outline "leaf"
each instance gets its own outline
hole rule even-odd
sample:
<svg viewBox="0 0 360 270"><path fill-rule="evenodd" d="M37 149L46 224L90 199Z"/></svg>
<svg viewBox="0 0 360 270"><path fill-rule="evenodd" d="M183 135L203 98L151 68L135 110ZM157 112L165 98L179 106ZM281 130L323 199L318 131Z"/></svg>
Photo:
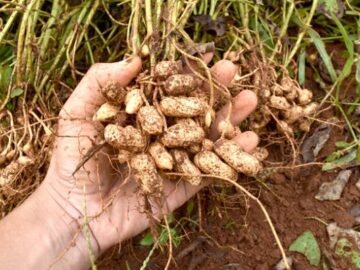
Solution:
<svg viewBox="0 0 360 270"><path fill-rule="evenodd" d="M24 90L20 88L17 88L13 89L13 90L10 95L10 98L14 98L19 96L23 94Z"/></svg>
<svg viewBox="0 0 360 270"><path fill-rule="evenodd" d="M318 33L314 30L310 28L308 30L309 37L310 35L311 40L314 44L318 51L328 71L332 81L335 82L337 78L337 75L333 65L330 57L326 50L325 46Z"/></svg>
<svg viewBox="0 0 360 270"><path fill-rule="evenodd" d="M352 145L352 144L345 141L338 141L335 143L336 147L341 148L346 148Z"/></svg>
<svg viewBox="0 0 360 270"><path fill-rule="evenodd" d="M327 162L331 162L341 157L344 154L340 151L336 151L332 153L327 156L325 160Z"/></svg>
<svg viewBox="0 0 360 270"><path fill-rule="evenodd" d="M350 75L354 61L354 47L353 43L345 29L338 18L337 17L333 15L332 18L336 24L338 28L339 29L345 44L349 56L343 68L341 75L342 80L348 76Z"/></svg>
<svg viewBox="0 0 360 270"><path fill-rule="evenodd" d="M153 237L151 234L152 233L147 233L141 240L139 244L143 246L149 246L153 245L154 242Z"/></svg>
<svg viewBox="0 0 360 270"><path fill-rule="evenodd" d="M175 228L170 228L170 232L172 240L172 244L176 247L180 245L181 239L178 234ZM169 236L168 231L165 229L163 229L159 237L159 243L160 245L164 245L168 242Z"/></svg>
<svg viewBox="0 0 360 270"><path fill-rule="evenodd" d="M306 231L294 241L289 248L289 251L297 252L303 254L308 260L310 264L314 266L318 266L320 262L321 256L321 254L320 249L316 240L312 232L310 231Z"/></svg>
<svg viewBox="0 0 360 270"><path fill-rule="evenodd" d="M325 171L331 170L341 166L349 163L354 160L355 160L356 156L356 150L353 150L344 156L331 162L326 163L322 166L322 170Z"/></svg>
<svg viewBox="0 0 360 270"><path fill-rule="evenodd" d="M358 270L360 267L360 252L356 250L356 247L353 247L353 245L350 241L345 238L340 238L342 239L339 239L336 245L335 251L336 255L340 256L341 257L347 257L351 259L354 265Z"/></svg>
<svg viewBox="0 0 360 270"><path fill-rule="evenodd" d="M11 80L11 75L13 70L12 67L8 66L0 66L0 100L2 95L6 95L7 94L7 90Z"/></svg>

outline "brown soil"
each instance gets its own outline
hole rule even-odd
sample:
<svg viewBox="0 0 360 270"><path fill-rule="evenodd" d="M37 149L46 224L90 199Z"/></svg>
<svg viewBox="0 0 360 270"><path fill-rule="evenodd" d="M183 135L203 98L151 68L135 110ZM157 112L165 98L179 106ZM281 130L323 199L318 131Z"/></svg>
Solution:
<svg viewBox="0 0 360 270"><path fill-rule="evenodd" d="M259 206L231 187L212 186L203 190L193 201L196 206L201 205L201 220L199 220L199 207L195 208L190 219L201 224L202 230L190 222L181 222L179 233L182 237L180 246L174 249L174 258L170 269L187 269L260 270L273 269L277 262L281 259L281 255L267 222ZM274 224L283 245L288 255L294 259L293 269L323 269L311 266L303 255L287 251L292 242L305 231L309 230L314 234L320 246L322 257L332 269L348 269L350 262L336 256L330 246L325 224L335 221L340 227L351 228L355 222L354 218L349 214L349 209L353 206L360 203L360 191L354 186L360 175L359 171L355 169L339 201L318 201L314 197L318 190L321 183L333 180L336 176L338 171L326 172L321 171L321 167L317 165L298 167L278 170L263 183L243 179L240 183L257 196L265 206ZM139 243L143 236L143 234L123 244L121 248L115 247L104 255L99 261L99 269L139 269L150 251L151 247L143 247ZM346 130L334 127L330 138L316 160L321 161L329 154L335 150L334 143L339 140L346 140L348 135ZM162 252L158 250L153 254L145 269L164 269L168 255L166 249ZM284 159L283 153L288 151L279 145L272 145L270 160L280 162ZM339 68L344 64L340 47L332 45L328 48ZM351 99L353 95L353 80L349 80L348 84L344 87L346 94L343 98ZM321 97L323 93L317 84L308 79L307 87L314 90L317 97ZM337 115L333 110L327 110L320 116L324 121L328 120ZM186 216L186 205L174 213L179 218ZM312 79L312 71L307 69L307 76ZM312 134L317 125L316 123L306 137ZM338 126L343 126L342 122L337 122ZM311 48L309 53L315 52Z"/></svg>

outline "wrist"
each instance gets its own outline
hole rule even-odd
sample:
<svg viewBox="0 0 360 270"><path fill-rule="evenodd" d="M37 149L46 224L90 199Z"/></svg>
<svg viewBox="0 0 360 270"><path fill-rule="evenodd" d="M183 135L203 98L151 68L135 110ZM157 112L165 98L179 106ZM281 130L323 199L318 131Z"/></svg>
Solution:
<svg viewBox="0 0 360 270"><path fill-rule="evenodd" d="M44 251L43 255L51 253L48 267L55 269L87 269L90 265L90 260L91 254L95 259L99 254L99 249L96 241L92 234L90 229L82 217L81 213L71 206L65 198L61 197L50 191L51 188L47 181L44 181L37 191L33 195L33 203L36 209L34 215L38 218L39 226L43 228L42 238Z"/></svg>

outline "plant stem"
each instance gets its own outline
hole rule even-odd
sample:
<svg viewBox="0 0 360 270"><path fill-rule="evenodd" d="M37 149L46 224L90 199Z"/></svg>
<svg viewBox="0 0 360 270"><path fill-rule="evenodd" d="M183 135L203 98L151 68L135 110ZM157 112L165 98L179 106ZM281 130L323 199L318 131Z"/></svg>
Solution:
<svg viewBox="0 0 360 270"><path fill-rule="evenodd" d="M1 44L5 36L11 27L16 17L19 12L19 10L17 9L14 11L13 11L6 23L4 27L0 33L0 44ZM19 5L23 5L25 1L26 0L20 0L18 4Z"/></svg>
<svg viewBox="0 0 360 270"><path fill-rule="evenodd" d="M153 36L153 31L152 12L151 8L152 10L151 0L145 0L145 16L147 32L147 40L149 41L148 44L150 52L150 65L151 75L153 75L153 70L155 65L155 61L156 61L152 46Z"/></svg>
<svg viewBox="0 0 360 270"><path fill-rule="evenodd" d="M295 3L294 0L287 0L291 2L290 5L289 10L288 10L282 26L281 29L280 34L278 38L273 52L270 58L270 61L273 61L275 57L275 56L278 52L281 45L282 39L286 34L290 19L293 13L295 7ZM286 1L284 1L284 6L286 3ZM283 14L284 14L285 17L285 11Z"/></svg>
<svg viewBox="0 0 360 270"><path fill-rule="evenodd" d="M32 0L28 6L27 6L22 19L21 22L19 31L18 35L17 50L16 71L16 81L17 85L21 84L23 80L23 73L25 65L24 61L25 59L23 53L24 52L25 34L28 22L29 15L33 8L36 2L36 0Z"/></svg>
<svg viewBox="0 0 360 270"><path fill-rule="evenodd" d="M302 31L299 35L296 42L289 55L285 62L285 67L287 67L296 53L298 49L299 48L304 36L307 31L307 28L311 26L311 22L314 15L317 7L318 5L318 0L313 0L311 9L305 24L304 27Z"/></svg>

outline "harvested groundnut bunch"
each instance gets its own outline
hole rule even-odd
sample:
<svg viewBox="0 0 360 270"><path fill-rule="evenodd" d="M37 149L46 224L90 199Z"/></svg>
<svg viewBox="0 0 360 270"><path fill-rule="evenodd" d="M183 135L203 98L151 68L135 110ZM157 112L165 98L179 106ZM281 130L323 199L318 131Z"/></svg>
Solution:
<svg viewBox="0 0 360 270"><path fill-rule="evenodd" d="M119 105L123 103L124 102L127 91L125 87L121 87L119 83L115 81L110 81L106 83L106 84L101 90L102 95L105 97L107 101L116 105Z"/></svg>
<svg viewBox="0 0 360 270"><path fill-rule="evenodd" d="M101 105L97 112L95 114L93 118L94 121L107 122L114 121L116 118L119 112L119 107L108 103L103 103L105 104Z"/></svg>
<svg viewBox="0 0 360 270"><path fill-rule="evenodd" d="M147 154L137 154L131 158L130 164L132 177L133 176L139 184L142 192L147 195L150 195L155 197L159 197L162 195L163 187L163 182L161 177L157 172L155 163L151 156Z"/></svg>
<svg viewBox="0 0 360 270"><path fill-rule="evenodd" d="M204 115L208 109L208 103L203 100L199 98L193 97L189 97L182 96L178 97L164 97L160 102L160 108L162 112L165 116L176 117L193 117L197 116Z"/></svg>
<svg viewBox="0 0 360 270"><path fill-rule="evenodd" d="M237 171L249 176L255 176L262 168L261 164L256 158L249 154L243 151L238 144L230 140L220 139L215 143L214 148L216 154L220 156L224 161Z"/></svg>
<svg viewBox="0 0 360 270"><path fill-rule="evenodd" d="M142 106L144 102L141 94L141 90L137 88L130 90L127 94L125 98L125 105L126 105L125 109L126 113L130 114L134 114L138 112L138 111Z"/></svg>
<svg viewBox="0 0 360 270"><path fill-rule="evenodd" d="M194 90L201 86L201 80L193 75L191 74L177 74L169 77L165 82L164 89L167 94L172 95L181 95L189 93Z"/></svg>
<svg viewBox="0 0 360 270"><path fill-rule="evenodd" d="M157 110L154 106L143 106L145 107L141 107L137 114L137 118L141 126L144 131L150 134L160 134L163 132L164 126L163 120L161 116Z"/></svg>
<svg viewBox="0 0 360 270"><path fill-rule="evenodd" d="M205 137L205 132L200 126L196 126L188 125L180 123L181 124L176 124L169 127L163 134L160 139L164 146L172 148L179 147L187 147L194 144L198 143L200 144Z"/></svg>
<svg viewBox="0 0 360 270"><path fill-rule="evenodd" d="M110 124L105 127L104 134L105 141L109 144L115 148L120 149L127 150L133 152L137 152L141 151L145 148L146 144L146 139L144 135L137 129L129 125L125 127L113 124Z"/></svg>
<svg viewBox="0 0 360 270"><path fill-rule="evenodd" d="M161 143L156 141L150 145L148 150L150 154L154 160L157 167L160 169L173 170L174 160L172 156Z"/></svg>
<svg viewBox="0 0 360 270"><path fill-rule="evenodd" d="M173 75L178 74L182 72L182 65L181 61L163 61L156 64L154 71L154 77L157 79L163 80Z"/></svg>
<svg viewBox="0 0 360 270"><path fill-rule="evenodd" d="M170 151L175 161L175 170L180 173L182 173L187 175L189 176L185 176L182 178L191 184L196 186L200 184L202 179L200 170L198 169L190 159L186 151L177 149L173 149Z"/></svg>
<svg viewBox="0 0 360 270"><path fill-rule="evenodd" d="M237 172L232 168L221 160L215 153L211 151L204 150L195 155L194 160L195 165L203 172L210 175L216 176L233 180L237 180Z"/></svg>

